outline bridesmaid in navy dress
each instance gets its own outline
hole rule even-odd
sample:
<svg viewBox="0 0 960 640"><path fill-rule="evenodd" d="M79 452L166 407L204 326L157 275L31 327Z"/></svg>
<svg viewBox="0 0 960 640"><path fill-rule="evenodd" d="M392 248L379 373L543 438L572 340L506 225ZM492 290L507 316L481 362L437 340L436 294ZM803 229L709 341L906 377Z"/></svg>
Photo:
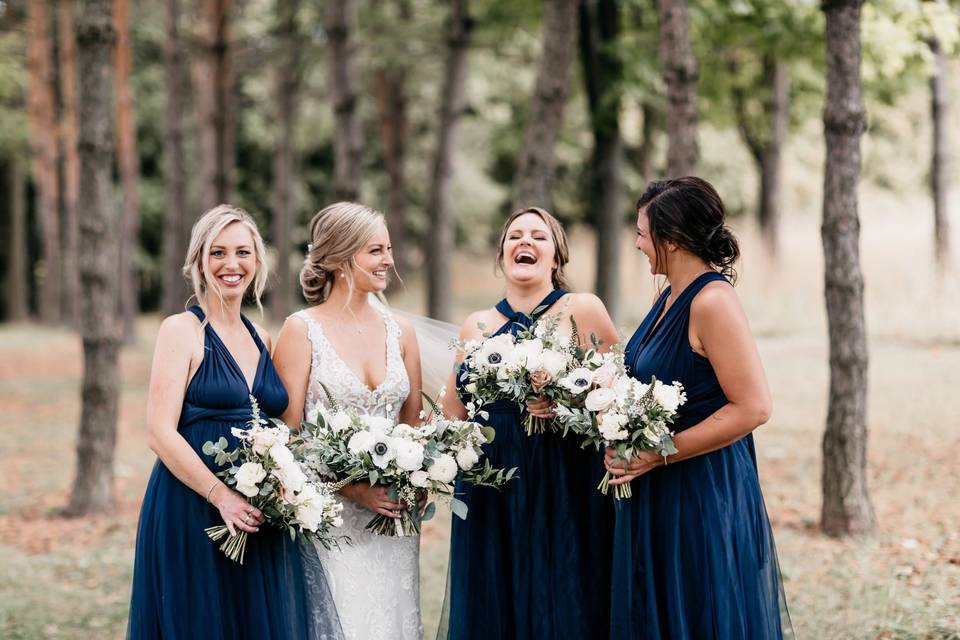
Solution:
<svg viewBox="0 0 960 640"><path fill-rule="evenodd" d="M700 178L688 177L651 183L638 202L637 248L649 258L652 273L666 276L669 284L628 343L625 356L631 375L646 383L654 376L667 382L678 381L684 384L688 401L678 411L675 442L679 452L665 459L651 453L639 454L625 469L608 448L605 465L618 477L613 483L633 482L633 497L618 503L613 551L610 637L638 639L774 639L792 637L770 524L760 489L752 431L770 418L771 400L763 368L745 316L731 284L736 279L732 266L739 255L738 243L724 223L724 205L712 186Z"/></svg>
<svg viewBox="0 0 960 640"><path fill-rule="evenodd" d="M523 425L524 413L511 401L499 401L485 408L497 435L493 443L483 446L488 460L496 467L517 468L517 478L500 490L458 483L457 490L470 509L467 520L453 519L446 621L441 623L440 637L455 640L535 640L606 637L609 600L606 588L610 578L610 541L613 523L612 503L593 488L603 473L603 455L555 432L527 436ZM570 334L569 315L573 315L583 336L595 333L609 349L619 338L602 302L594 295L567 293L562 269L569 259L565 235L559 223L545 210L532 208L515 211L507 220L502 231L497 262L506 277L506 297L493 308L471 314L462 326L462 339L479 339L483 331L516 333L520 327L529 326L536 315L561 313L560 330ZM457 393L446 393L444 407L448 415L465 416L465 410ZM530 412L547 418L553 414L546 402L531 403ZM448 389L456 384L452 375Z"/></svg>
<svg viewBox="0 0 960 640"><path fill-rule="evenodd" d="M201 217L194 227L184 271L191 280L199 305L164 320L158 334L147 403L150 445L159 457L148 482L138 527L128 634L129 639L209 639L248 638L285 640L317 637L327 630L336 636L337 620L310 621L308 614L308 595L298 544L290 541L282 530L266 526L261 512L215 476L213 459L200 451L204 443L224 437L235 447L231 428L244 428L251 417L251 394L256 398L264 416L279 416L287 406L287 394L272 366L268 336L239 312L245 292L252 288L257 305L266 280L263 243L248 213L222 204ZM251 533L243 566L226 558L203 529L223 522L233 534L239 529Z"/></svg>

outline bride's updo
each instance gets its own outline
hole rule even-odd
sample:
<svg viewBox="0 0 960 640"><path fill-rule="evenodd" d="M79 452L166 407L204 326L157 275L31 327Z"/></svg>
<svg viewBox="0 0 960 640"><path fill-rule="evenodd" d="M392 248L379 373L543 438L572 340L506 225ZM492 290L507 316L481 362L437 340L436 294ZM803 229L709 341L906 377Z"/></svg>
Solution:
<svg viewBox="0 0 960 640"><path fill-rule="evenodd" d="M337 202L324 208L313 217L310 224L310 243L299 278L305 300L311 305L323 303L329 296L335 279L341 272L352 294L354 286L353 258L364 247L380 226L385 224L383 214L361 204L350 202Z"/></svg>

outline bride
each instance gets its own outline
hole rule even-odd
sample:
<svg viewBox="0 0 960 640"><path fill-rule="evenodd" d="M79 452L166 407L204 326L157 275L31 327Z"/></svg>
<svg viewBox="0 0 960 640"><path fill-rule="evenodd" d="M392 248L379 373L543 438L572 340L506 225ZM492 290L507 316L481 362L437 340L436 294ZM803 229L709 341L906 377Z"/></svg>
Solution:
<svg viewBox="0 0 960 640"><path fill-rule="evenodd" d="M304 415L328 401L321 383L341 405L353 407L364 413L410 424L419 421L421 379L419 349L411 323L369 303L370 294L382 292L387 287L387 271L393 267L389 236L382 214L359 204L342 202L327 206L313 217L310 227L311 244L300 276L304 296L311 306L290 316L281 329L274 354L275 367L287 390L290 400L282 421L298 426ZM411 507L390 500L385 487L358 481L341 489L344 500L344 532L353 542L330 551L317 547L346 640L372 638L405 640L422 638L419 598L419 537L385 537L365 531L364 526L376 513L399 519L401 509Z"/></svg>

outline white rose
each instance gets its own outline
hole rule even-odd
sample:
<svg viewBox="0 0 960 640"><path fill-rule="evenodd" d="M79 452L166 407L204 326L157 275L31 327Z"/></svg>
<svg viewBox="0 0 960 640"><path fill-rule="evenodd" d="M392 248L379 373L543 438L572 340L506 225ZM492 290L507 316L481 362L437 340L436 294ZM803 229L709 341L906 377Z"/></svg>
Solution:
<svg viewBox="0 0 960 640"><path fill-rule="evenodd" d="M479 457L472 447L466 447L458 452L456 456L456 460L460 468L465 471L470 470L478 461Z"/></svg>
<svg viewBox="0 0 960 640"><path fill-rule="evenodd" d="M280 467L295 464L293 453L286 447L285 443L276 442L269 449L269 455Z"/></svg>
<svg viewBox="0 0 960 640"><path fill-rule="evenodd" d="M369 448L374 464L381 469L385 469L396 456L397 451L394 438L381 434L373 434L373 441Z"/></svg>
<svg viewBox="0 0 960 640"><path fill-rule="evenodd" d="M393 428L391 435L396 438L401 438L409 440L413 439L418 435L418 431L409 425L400 423Z"/></svg>
<svg viewBox="0 0 960 640"><path fill-rule="evenodd" d="M421 488L425 488L430 485L429 476L427 472L423 470L416 470L410 474L410 481L413 486Z"/></svg>
<svg viewBox="0 0 960 640"><path fill-rule="evenodd" d="M272 471L272 475L277 478L282 485L288 492L297 493L302 490L307 479L304 473L295 462L280 466ZM281 492L281 496L286 498L288 494Z"/></svg>
<svg viewBox="0 0 960 640"><path fill-rule="evenodd" d="M525 340L518 343L511 354L511 361L521 367L525 366L529 369L533 369L538 368L539 357L543 350L543 342L538 337L533 339Z"/></svg>
<svg viewBox="0 0 960 640"><path fill-rule="evenodd" d="M447 454L440 454L429 468L428 473L430 479L445 483L451 483L455 478L458 471L458 466L454 458Z"/></svg>
<svg viewBox="0 0 960 640"><path fill-rule="evenodd" d="M377 416L366 415L361 416L361 420L369 431L374 434L381 434L381 435L389 433L393 427L393 422L389 419Z"/></svg>
<svg viewBox="0 0 960 640"><path fill-rule="evenodd" d="M256 485L266 477L266 472L261 464L253 462L245 462L238 470L235 476L236 482L236 488L239 492L248 497L253 497L258 494L259 489Z"/></svg>
<svg viewBox="0 0 960 640"><path fill-rule="evenodd" d="M667 385L657 380L654 389L653 394L658 403L670 414L675 413L677 409L686 399L685 394L682 393L682 386L676 382L671 385Z"/></svg>
<svg viewBox="0 0 960 640"><path fill-rule="evenodd" d="M559 382L560 386L564 387L573 394L577 395L583 392L589 388L593 381L593 372L583 367L578 367L570 372L563 378Z"/></svg>
<svg viewBox="0 0 960 640"><path fill-rule="evenodd" d="M396 462L397 466L406 471L415 471L420 469L423 463L424 449L422 445L416 442L401 439L393 441L396 449Z"/></svg>
<svg viewBox="0 0 960 640"><path fill-rule="evenodd" d="M599 426L600 433L608 443L624 439L628 436L627 431L621 428L627 423L627 416L617 413L607 413L600 419Z"/></svg>
<svg viewBox="0 0 960 640"><path fill-rule="evenodd" d="M568 363L566 354L545 348L541 355L541 362L542 368L550 374L551 378L555 378L566 369Z"/></svg>
<svg viewBox="0 0 960 640"><path fill-rule="evenodd" d="M604 388L598 388L590 391L587 395L584 401L584 405L586 409L592 412L598 412L607 410L617 400L617 395L612 389Z"/></svg>
<svg viewBox="0 0 960 640"><path fill-rule="evenodd" d="M352 423L352 420L350 415L344 412L339 412L329 417L327 422L330 429L335 433L339 433L350 427Z"/></svg>
<svg viewBox="0 0 960 640"><path fill-rule="evenodd" d="M269 449L275 444L285 445L289 440L289 429L285 426L279 426L270 428L260 429L253 430L251 434L252 448L255 454L262 454Z"/></svg>
<svg viewBox="0 0 960 640"><path fill-rule="evenodd" d="M348 449L351 453L356 454L369 451L374 439L374 435L367 431L359 431L352 436L348 442Z"/></svg>

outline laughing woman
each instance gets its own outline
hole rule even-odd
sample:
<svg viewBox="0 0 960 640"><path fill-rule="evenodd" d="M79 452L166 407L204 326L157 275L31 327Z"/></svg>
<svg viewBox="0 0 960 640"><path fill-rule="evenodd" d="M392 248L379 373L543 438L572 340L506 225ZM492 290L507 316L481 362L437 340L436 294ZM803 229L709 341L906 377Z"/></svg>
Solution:
<svg viewBox="0 0 960 640"><path fill-rule="evenodd" d="M213 458L201 452L204 442L226 438L231 449L238 444L232 430L244 427L251 418L251 396L255 397L264 415L278 417L287 406L287 394L271 363L268 335L240 313L245 294L250 293L258 306L267 276L263 242L251 217L241 209L222 204L203 215L194 226L184 267L198 304L163 321L157 338L147 401L147 424L151 448L159 455L144 496L137 535L128 635L131 640L160 639L170 640L248 638L284 640L341 637L335 616L310 619L308 605L319 610L321 601L307 593L298 544L288 539L284 530L265 526L263 514L216 476ZM229 560L207 536L203 529L224 522L232 535L239 530L251 533L243 565ZM323 602L329 603L329 593L322 593Z"/></svg>
<svg viewBox="0 0 960 640"><path fill-rule="evenodd" d="M602 473L602 455L552 431L527 437L523 424L524 415L512 401L502 400L484 408L497 435L494 441L483 448L492 466L518 469L516 479L501 490L458 483L457 490L470 509L467 520L452 519L448 621L441 628L440 638L507 640L605 637L608 613L609 547L613 521L611 502L593 488ZM539 207L517 210L504 223L496 261L506 278L506 296L494 307L471 314L462 326L461 339L479 339L484 327L497 328L495 334L516 333L539 316L562 313L560 329L570 335L572 314L582 336L596 335L608 349L619 337L601 301L594 295L567 293L563 269L569 258L566 237L558 220ZM447 393L443 408L448 415L463 417L466 412L456 393ZM546 417L550 410L541 403L530 405L529 412ZM449 387L455 386L455 376L451 376Z"/></svg>
<svg viewBox="0 0 960 640"><path fill-rule="evenodd" d="M700 178L688 177L651 183L638 202L637 248L649 258L652 273L667 276L668 285L626 346L626 362L632 376L646 383L652 378L683 383L688 398L677 413L675 443L679 452L665 459L647 452L633 459L625 471L608 448L606 466L617 478L612 485L633 481L633 498L622 500L615 519L610 637L638 639L774 639L792 637L771 529L760 489L752 431L769 420L771 400L764 371L743 310L731 284L735 276L732 266L739 254L738 243L725 225L723 203L713 187Z"/></svg>

